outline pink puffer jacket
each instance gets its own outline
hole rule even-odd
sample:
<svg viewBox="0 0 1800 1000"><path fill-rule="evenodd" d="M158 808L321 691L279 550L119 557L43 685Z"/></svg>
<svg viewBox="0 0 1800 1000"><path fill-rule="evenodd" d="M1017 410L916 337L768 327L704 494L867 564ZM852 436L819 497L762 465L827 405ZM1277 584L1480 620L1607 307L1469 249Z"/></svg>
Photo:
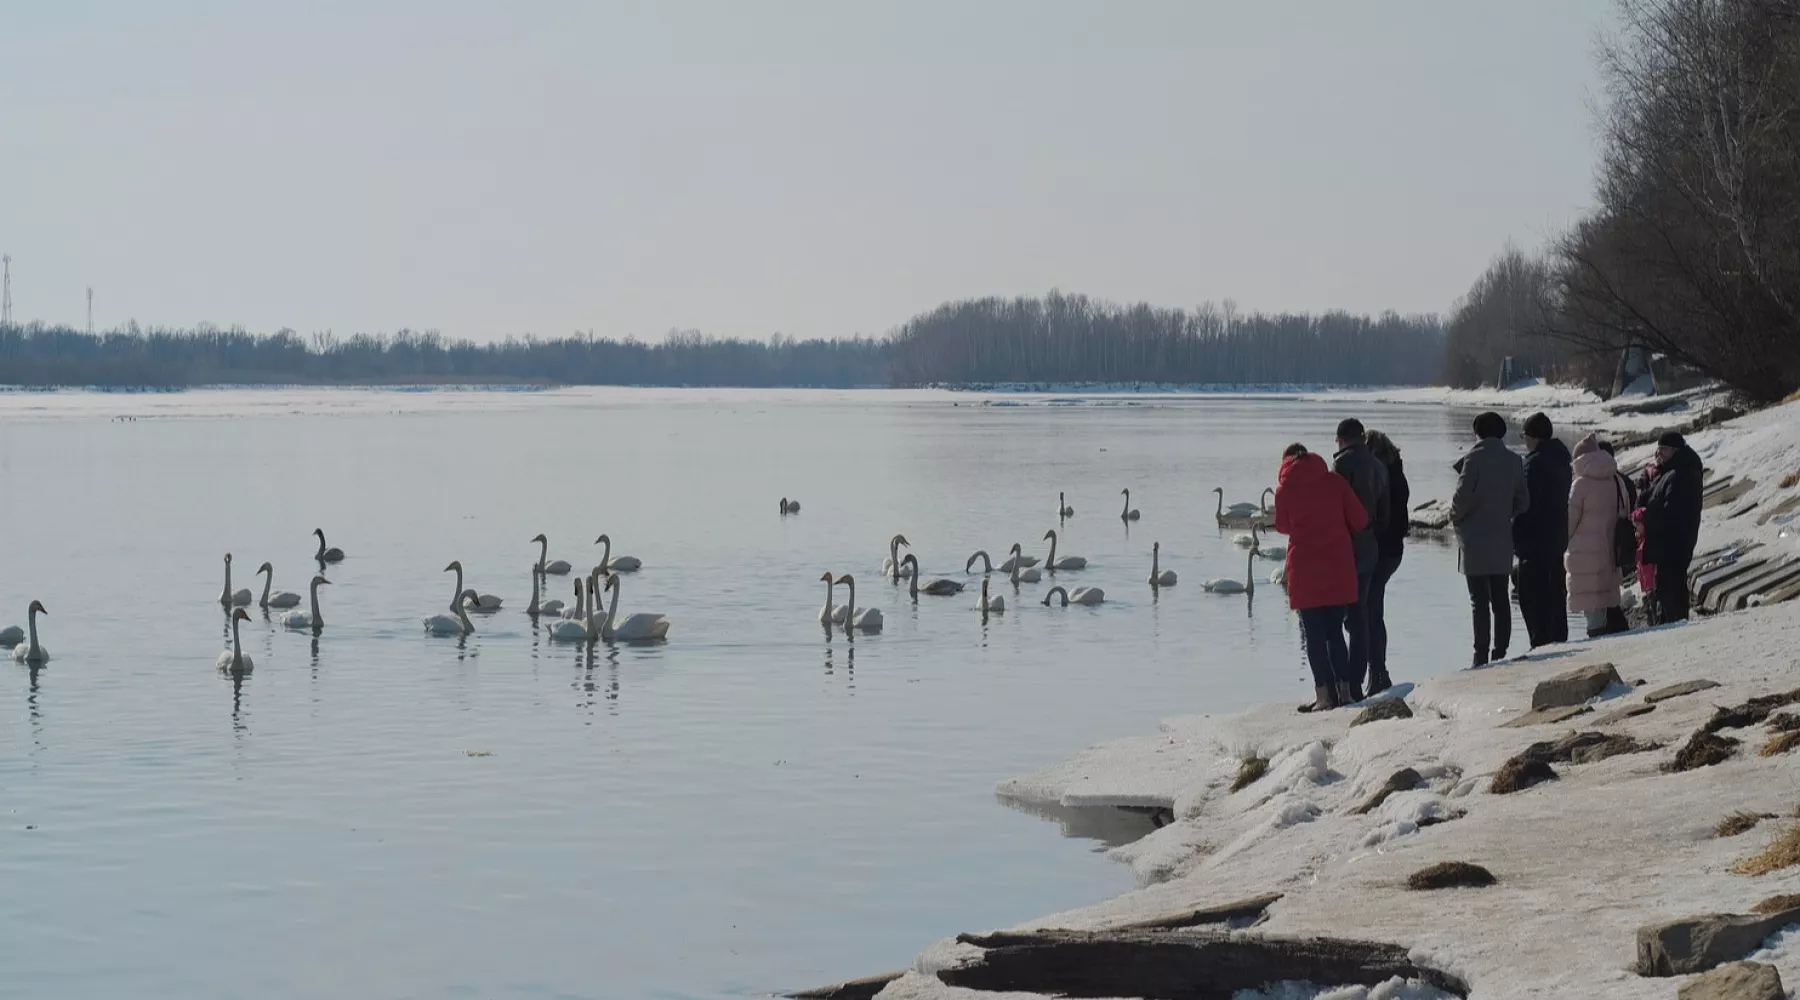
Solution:
<svg viewBox="0 0 1800 1000"><path fill-rule="evenodd" d="M1599 449L1596 437L1591 434L1580 440L1573 452L1574 478L1568 502L1569 545L1565 559L1569 611L1574 612L1600 611L1621 605L1621 573L1614 563L1613 531L1618 518L1628 514L1625 490L1617 478L1617 467L1613 456Z"/></svg>

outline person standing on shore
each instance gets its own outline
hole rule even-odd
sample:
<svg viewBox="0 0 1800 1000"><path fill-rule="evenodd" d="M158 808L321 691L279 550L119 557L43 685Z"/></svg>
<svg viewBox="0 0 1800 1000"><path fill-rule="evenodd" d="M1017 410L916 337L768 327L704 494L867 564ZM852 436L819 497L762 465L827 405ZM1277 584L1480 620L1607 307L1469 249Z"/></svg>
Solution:
<svg viewBox="0 0 1800 1000"><path fill-rule="evenodd" d="M1512 627L1507 578L1513 563L1512 522L1529 507L1529 498L1521 459L1504 446L1506 423L1498 413L1486 412L1475 418L1472 427L1479 441L1455 466L1459 477L1452 504L1451 521L1457 538L1459 569L1465 575L1470 596L1475 649L1472 666L1477 667L1505 657Z"/></svg>
<svg viewBox="0 0 1800 1000"><path fill-rule="evenodd" d="M1404 471L1400 451L1386 434L1372 430L1365 435L1369 451L1385 467L1388 484L1388 518L1386 526L1377 532L1378 558L1366 601L1368 618L1368 679L1367 694L1373 695L1392 687L1392 681L1387 668L1388 633L1385 623L1385 596L1387 585L1400 566L1409 526L1410 489Z"/></svg>
<svg viewBox="0 0 1800 1000"><path fill-rule="evenodd" d="M1589 639L1624 631L1628 626L1622 609L1621 570L1617 561L1617 529L1621 519L1629 516L1631 507L1613 456L1603 449L1595 435L1589 434L1575 446L1572 465L1574 478L1566 509L1568 545L1566 559L1568 610L1585 614Z"/></svg>
<svg viewBox="0 0 1800 1000"><path fill-rule="evenodd" d="M1658 441L1656 478L1644 495L1645 559L1655 566L1655 591L1659 613L1657 624L1688 619L1689 611L1688 569L1697 544L1703 504L1703 463L1678 432L1668 432Z"/></svg>
<svg viewBox="0 0 1800 1000"><path fill-rule="evenodd" d="M1364 426L1355 417L1340 421L1336 431L1337 450L1331 468L1348 483L1363 506L1368 526L1354 534L1353 544L1358 591L1355 599L1346 615L1345 626L1349 636L1350 678L1355 700L1361 700L1363 680L1370 669L1368 599L1379 559L1378 533L1386 529L1389 518L1388 476L1385 466L1368 450Z"/></svg>
<svg viewBox="0 0 1800 1000"><path fill-rule="evenodd" d="M1528 508L1513 521L1514 550L1518 558L1518 602L1532 648L1568 640L1567 603L1564 562L1569 542L1568 514L1573 462L1567 447L1554 437L1551 420L1541 412L1528 417L1522 429L1528 453L1523 463L1529 500Z"/></svg>
<svg viewBox="0 0 1800 1000"><path fill-rule="evenodd" d="M1361 700L1352 696L1349 655L1343 628L1344 616L1357 598L1356 565L1352 537L1367 527L1367 513L1347 482L1328 468L1320 455L1310 453L1302 444L1292 444L1284 452L1276 492L1276 530L1290 538L1286 562L1286 581L1290 607L1299 613L1307 656L1315 684L1315 701L1300 708L1302 712L1324 711Z"/></svg>

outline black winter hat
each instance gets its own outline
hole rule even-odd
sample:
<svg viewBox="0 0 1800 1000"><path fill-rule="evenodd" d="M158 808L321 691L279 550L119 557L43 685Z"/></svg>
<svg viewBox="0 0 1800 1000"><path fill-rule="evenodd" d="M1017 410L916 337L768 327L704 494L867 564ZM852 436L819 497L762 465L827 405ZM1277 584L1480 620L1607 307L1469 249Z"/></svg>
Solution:
<svg viewBox="0 0 1800 1000"><path fill-rule="evenodd" d="M1542 440L1547 440L1554 436L1552 421L1543 412L1538 412L1529 417L1523 424L1522 433L1526 436Z"/></svg>
<svg viewBox="0 0 1800 1000"><path fill-rule="evenodd" d="M1684 437L1678 432L1670 431L1662 435L1658 441L1658 445L1664 447L1679 448L1684 447L1686 443Z"/></svg>

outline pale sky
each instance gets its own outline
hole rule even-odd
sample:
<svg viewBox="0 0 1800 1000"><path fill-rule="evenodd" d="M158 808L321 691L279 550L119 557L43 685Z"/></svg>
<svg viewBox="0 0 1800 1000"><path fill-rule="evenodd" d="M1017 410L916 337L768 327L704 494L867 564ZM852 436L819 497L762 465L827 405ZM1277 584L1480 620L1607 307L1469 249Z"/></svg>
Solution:
<svg viewBox="0 0 1800 1000"><path fill-rule="evenodd" d="M83 324L85 286L95 286L97 323L384 332L407 326L478 338L580 331L658 339L672 326L731 336L878 334L947 299L1062 291L1179 307L1230 297L1253 309L1445 310L1507 239L1535 247L1591 203L1595 36L1610 18L1610 0L880 0L773 0L258 2L251 0L0 0L0 249L12 255L16 318Z"/></svg>

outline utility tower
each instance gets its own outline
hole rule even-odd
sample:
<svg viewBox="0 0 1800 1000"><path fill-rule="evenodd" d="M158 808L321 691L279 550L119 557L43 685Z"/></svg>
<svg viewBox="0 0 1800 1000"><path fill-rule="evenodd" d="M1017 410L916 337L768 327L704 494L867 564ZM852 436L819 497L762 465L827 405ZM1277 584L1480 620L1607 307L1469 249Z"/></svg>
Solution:
<svg viewBox="0 0 1800 1000"><path fill-rule="evenodd" d="M91 286L86 288L87 309L87 332L90 337L93 333L93 290Z"/></svg>
<svg viewBox="0 0 1800 1000"><path fill-rule="evenodd" d="M10 279L10 255L0 255L0 281L0 326L10 326L12 322L12 301Z"/></svg>

